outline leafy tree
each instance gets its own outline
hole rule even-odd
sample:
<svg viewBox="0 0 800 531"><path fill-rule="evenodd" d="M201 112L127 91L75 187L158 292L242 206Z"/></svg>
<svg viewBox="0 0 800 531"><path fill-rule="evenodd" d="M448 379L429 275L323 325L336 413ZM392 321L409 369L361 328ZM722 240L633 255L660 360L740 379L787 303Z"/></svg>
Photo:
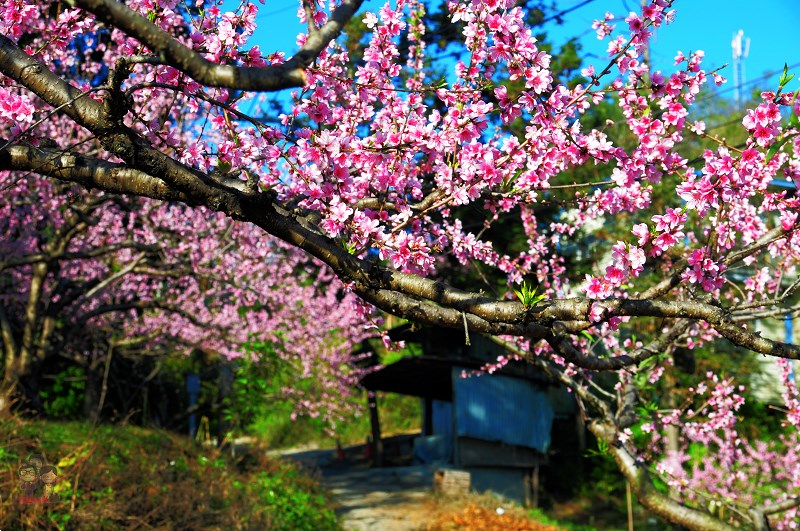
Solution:
<svg viewBox="0 0 800 531"><path fill-rule="evenodd" d="M797 118L783 119L782 109L800 112L793 95L785 92L790 75L744 115L742 146L710 134L689 112L707 81L723 82L718 73L702 70L702 53L678 56L676 72L652 72L642 60L651 29L672 21L670 0L655 0L614 26L611 16L593 24L608 45L609 63L602 71L582 70L583 84L536 45L524 11L512 1L448 2L449 22L459 25L463 51L444 80L429 76L424 4L416 0L391 2L361 19L371 35L365 48L339 46L335 39L361 6L360 0L343 0L329 7L303 1L301 17L309 26L296 55L264 54L246 41L256 30L257 5L246 2L230 13L211 3L183 13L174 1L117 3L112 0L74 0L72 9L60 10L61 4L15 2L2 6L0 116L7 140L0 159L5 184L28 172L93 189L208 208L275 236L326 264L353 294L376 307L417 322L485 333L574 391L589 426L647 509L675 523L693 529L790 527L797 515L800 460L796 454L800 399L790 377L790 360L800 358L800 348L759 334L755 322L797 314L798 199L770 186L776 177L795 180L799 168ZM683 404L657 400L670 355L677 348L694 349L723 339L738 347L782 360L788 430L780 441L747 441L736 431L743 393L729 376L711 373L694 385ZM438 276L436 267L446 259L502 272L508 289L490 292ZM276 123L261 121L243 112L255 93L292 89L292 102ZM694 133L712 144L691 159L685 153L684 138ZM616 371L617 387L611 392L595 384L591 371ZM491 240L509 219L516 216L516 233L501 247ZM472 228L467 208L487 214ZM679 430L677 444L669 443L669 431ZM614 124L596 122L607 111Z"/></svg>

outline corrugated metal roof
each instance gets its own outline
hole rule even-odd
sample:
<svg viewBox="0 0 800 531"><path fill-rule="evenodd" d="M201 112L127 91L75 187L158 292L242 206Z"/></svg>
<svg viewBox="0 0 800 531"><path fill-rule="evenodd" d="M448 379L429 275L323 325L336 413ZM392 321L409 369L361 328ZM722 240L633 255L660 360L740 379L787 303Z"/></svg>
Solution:
<svg viewBox="0 0 800 531"><path fill-rule="evenodd" d="M549 449L551 430L554 413L547 392L531 381L494 374L464 378L460 377L461 370L453 369L453 391L456 419L455 426L457 436L465 436L533 448L543 453Z"/></svg>

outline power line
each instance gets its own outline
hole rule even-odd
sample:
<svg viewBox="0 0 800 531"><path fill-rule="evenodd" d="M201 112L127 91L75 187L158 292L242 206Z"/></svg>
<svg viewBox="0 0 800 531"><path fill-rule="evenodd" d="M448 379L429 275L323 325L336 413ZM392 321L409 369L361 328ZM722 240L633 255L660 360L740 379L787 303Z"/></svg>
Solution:
<svg viewBox="0 0 800 531"><path fill-rule="evenodd" d="M580 3L567 9L561 11L544 19L541 23L541 25L561 17L563 15L567 14L580 8L591 3L596 0L585 0Z"/></svg>
<svg viewBox="0 0 800 531"><path fill-rule="evenodd" d="M292 2L292 5L287 6L276 10L264 13L259 13L256 17L257 19L265 17L268 17L286 12L290 10L296 10L300 7L296 2Z"/></svg>
<svg viewBox="0 0 800 531"><path fill-rule="evenodd" d="M734 86L730 86L725 88L709 93L702 97L696 99L695 102L698 103L714 98L721 94L729 92L737 88ZM782 70L770 71L757 78L751 80L739 86L744 87L751 85L754 85L764 80L782 72ZM800 62L788 66L789 69L800 67Z"/></svg>
<svg viewBox="0 0 800 531"><path fill-rule="evenodd" d="M557 19L567 14L594 2L596 0L584 0L581 2L571 7L558 12L542 20L536 27L543 26L547 23ZM431 62L449 58L457 59L465 53L470 51L466 49L462 49L457 51L447 52L443 52L439 54L431 54L426 56L425 59ZM587 30L585 33L592 30Z"/></svg>

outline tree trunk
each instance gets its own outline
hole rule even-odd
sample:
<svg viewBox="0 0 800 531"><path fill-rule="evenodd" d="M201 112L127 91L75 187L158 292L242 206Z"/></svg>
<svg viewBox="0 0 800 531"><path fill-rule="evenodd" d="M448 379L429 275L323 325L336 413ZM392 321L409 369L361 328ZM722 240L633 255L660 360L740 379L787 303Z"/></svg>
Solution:
<svg viewBox="0 0 800 531"><path fill-rule="evenodd" d="M98 408L101 386L101 381L102 375L97 361L94 359L84 366L85 377L85 381L83 405L83 415L93 424L99 420L100 416L100 412Z"/></svg>
<svg viewBox="0 0 800 531"><path fill-rule="evenodd" d="M618 442L616 428L610 423L605 423L597 420L593 420L588 423L589 430L597 437L607 443L610 451L618 467L628 481L634 494L642 505L655 514L674 524L683 526L694 531L734 531L736 528L703 511L697 510L683 505L657 490L646 468L631 455L625 447Z"/></svg>
<svg viewBox="0 0 800 531"><path fill-rule="evenodd" d="M19 352L17 343L14 336L13 330L4 306L0 303L0 339L2 339L4 360L3 365L3 377L0 383L0 412L8 410L13 403L15 390L19 379L20 367Z"/></svg>

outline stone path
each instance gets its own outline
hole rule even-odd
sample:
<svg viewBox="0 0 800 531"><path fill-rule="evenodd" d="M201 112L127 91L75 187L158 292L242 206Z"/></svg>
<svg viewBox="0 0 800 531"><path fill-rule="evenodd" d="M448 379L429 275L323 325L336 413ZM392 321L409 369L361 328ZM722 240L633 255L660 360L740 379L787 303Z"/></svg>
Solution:
<svg viewBox="0 0 800 531"><path fill-rule="evenodd" d="M337 504L337 512L341 517L344 528L349 531L417 531L426 529L433 516L433 505L429 502L432 492L434 468L424 465L378 468L370 468L362 461L342 463L335 461L335 450L306 450L297 452L282 452L283 456L298 462L310 469L320 471L322 483L332 494Z"/></svg>
<svg viewBox="0 0 800 531"><path fill-rule="evenodd" d="M432 493L433 469L425 465L403 467L359 470L323 470L323 484L329 489L339 505L337 513L341 515L343 526L348 530L413 531L425 529L432 518L432 506L428 501Z"/></svg>

